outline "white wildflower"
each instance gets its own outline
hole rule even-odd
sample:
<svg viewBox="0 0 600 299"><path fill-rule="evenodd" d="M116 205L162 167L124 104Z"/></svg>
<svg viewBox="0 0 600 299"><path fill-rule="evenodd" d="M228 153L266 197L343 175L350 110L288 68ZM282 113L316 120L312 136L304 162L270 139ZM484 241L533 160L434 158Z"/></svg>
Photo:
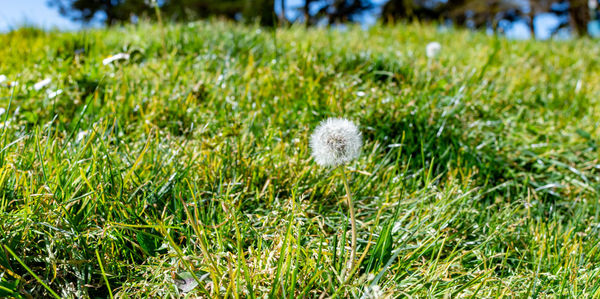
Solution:
<svg viewBox="0 0 600 299"><path fill-rule="evenodd" d="M48 96L48 98L52 99L53 98L61 94L62 94L63 90L61 89L59 89L55 91L49 91L47 92Z"/></svg>
<svg viewBox="0 0 600 299"><path fill-rule="evenodd" d="M36 91L38 91L51 83L51 79L49 78L47 78L34 84L34 86L33 86Z"/></svg>
<svg viewBox="0 0 600 299"><path fill-rule="evenodd" d="M130 57L130 55L126 53L119 53L112 56L106 58L102 60L103 65L107 65L115 61L120 60L128 60Z"/></svg>
<svg viewBox="0 0 600 299"><path fill-rule="evenodd" d="M432 42L426 45L426 54L428 58L434 58L438 56L441 51L442 47L440 43L438 42Z"/></svg>
<svg viewBox="0 0 600 299"><path fill-rule="evenodd" d="M317 164L324 166L338 166L349 162L355 159L359 156L362 144L362 137L360 132L355 124L349 120L337 118L329 118L318 125L311 137L310 144L312 150L312 154Z"/></svg>
<svg viewBox="0 0 600 299"><path fill-rule="evenodd" d="M0 75L0 83L2 83L7 80L7 79L6 75Z"/></svg>
<svg viewBox="0 0 600 299"><path fill-rule="evenodd" d="M6 111L4 108L0 108L0 116L4 114Z"/></svg>

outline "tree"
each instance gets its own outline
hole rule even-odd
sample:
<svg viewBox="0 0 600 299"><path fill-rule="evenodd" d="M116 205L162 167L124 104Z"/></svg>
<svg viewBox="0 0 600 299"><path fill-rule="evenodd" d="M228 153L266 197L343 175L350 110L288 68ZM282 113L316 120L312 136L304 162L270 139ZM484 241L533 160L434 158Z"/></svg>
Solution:
<svg viewBox="0 0 600 299"><path fill-rule="evenodd" d="M149 3L143 0L57 0L49 0L48 5L57 7L60 13L65 16L77 21L89 22L100 12L104 13L105 17L104 21L107 25L111 25L120 22L130 21L133 15L139 16L148 14L152 12L152 8Z"/></svg>
<svg viewBox="0 0 600 299"><path fill-rule="evenodd" d="M527 17L530 30L532 36L535 36L535 24L534 20L536 15L547 12L551 9L551 6L554 1L552 0L530 0L526 2L528 6L527 9Z"/></svg>
<svg viewBox="0 0 600 299"><path fill-rule="evenodd" d="M302 10L303 15L305 24L307 27L313 25L315 22L315 18L311 15L310 11L310 7L311 3L314 3L318 1L314 0L305 0L303 5Z"/></svg>
<svg viewBox="0 0 600 299"><path fill-rule="evenodd" d="M368 0L305 0L303 5L301 7L297 7L302 13L305 24L308 26L316 24L323 20L325 20L329 26L336 23L353 22L358 22L363 13L374 8L372 1ZM311 6L316 7L315 12L311 13Z"/></svg>
<svg viewBox="0 0 600 299"><path fill-rule="evenodd" d="M200 18L206 18L210 16L216 16L234 20L238 20L242 19L249 22L259 21L262 26L276 26L277 17L275 13L275 0L221 0L217 1L213 0L165 0L161 8L165 15L169 16L174 20L194 20Z"/></svg>
<svg viewBox="0 0 600 299"><path fill-rule="evenodd" d="M476 28L485 28L490 27L495 31L500 20L504 19L508 16L514 20L518 16L526 16L523 12L523 2L512 0L454 0L456 1L449 0L447 3L448 7L447 12L444 16L451 19L461 21L465 23L456 22L460 25L469 25Z"/></svg>
<svg viewBox="0 0 600 299"><path fill-rule="evenodd" d="M278 19L274 10L275 4L274 0L246 0L242 16L243 16L246 21L251 22L259 21L262 26L267 26L271 27L277 25L277 21Z"/></svg>
<svg viewBox="0 0 600 299"><path fill-rule="evenodd" d="M280 14L278 15L279 23L280 24L287 24L288 22L288 21L285 15L285 8L286 10L285 0L279 0L279 2L280 8L279 6Z"/></svg>
<svg viewBox="0 0 600 299"><path fill-rule="evenodd" d="M160 7L162 12L173 20L183 20L188 21L200 18L206 18L212 16L216 16L234 20L240 15L245 8L247 0L221 0L217 1L211 0L165 0L163 5Z"/></svg>
<svg viewBox="0 0 600 299"><path fill-rule="evenodd" d="M367 0L335 0L327 2L329 3L322 8L324 14L327 15L328 24L331 25L335 23L355 22L359 21L358 18L366 11L374 8L372 2Z"/></svg>
<svg viewBox="0 0 600 299"><path fill-rule="evenodd" d="M416 20L425 21L439 20L442 16L444 9L448 9L449 5L446 5L441 1L411 0L389 0L382 8L382 17L384 23L392 23L398 20L406 19L412 21Z"/></svg>
<svg viewBox="0 0 600 299"><path fill-rule="evenodd" d="M165 0L160 2L160 10L164 16L174 21L186 21L215 16L233 20L242 19L249 21L260 20L261 24L267 26L275 26L274 0ZM148 0L49 0L49 5L58 8L61 14L77 21L88 22L100 13L106 16L104 22L109 25L130 21L133 16L154 18L155 13L152 1Z"/></svg>
<svg viewBox="0 0 600 299"><path fill-rule="evenodd" d="M525 20L529 25L531 33L535 33L534 22L535 16L541 13L552 13L558 16L568 15L569 21L559 25L556 30L568 26L577 34L586 34L588 24L598 5L597 0L503 0L390 0L383 6L382 17L384 22L392 22L399 19L426 21L439 20L437 21L451 20L455 25L479 28L492 28L496 31L498 23L502 20L513 22L519 20Z"/></svg>
<svg viewBox="0 0 600 299"><path fill-rule="evenodd" d="M588 0L571 0L569 4L568 13L569 11L569 20L572 28L576 34L580 35L584 35L588 33L587 25L591 19L591 13L590 8L588 5Z"/></svg>

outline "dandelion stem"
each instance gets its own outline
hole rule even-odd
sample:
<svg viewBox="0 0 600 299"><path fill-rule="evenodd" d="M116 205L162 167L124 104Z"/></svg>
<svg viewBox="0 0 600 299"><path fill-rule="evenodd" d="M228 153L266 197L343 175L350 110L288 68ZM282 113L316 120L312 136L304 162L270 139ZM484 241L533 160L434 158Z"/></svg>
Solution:
<svg viewBox="0 0 600 299"><path fill-rule="evenodd" d="M344 184L347 195L351 226L352 241L350 258L351 262L349 267L351 271L354 267L356 252L357 235L355 214L350 190L348 181L344 167L341 167L341 170Z"/></svg>

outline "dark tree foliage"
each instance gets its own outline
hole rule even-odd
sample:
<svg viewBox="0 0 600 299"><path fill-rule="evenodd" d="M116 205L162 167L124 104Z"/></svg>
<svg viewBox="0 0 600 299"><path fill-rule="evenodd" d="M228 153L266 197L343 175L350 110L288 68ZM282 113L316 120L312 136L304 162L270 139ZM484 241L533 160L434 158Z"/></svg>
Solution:
<svg viewBox="0 0 600 299"><path fill-rule="evenodd" d="M417 20L426 21L437 20L441 19L445 9L451 5L445 5L443 1L431 1L399 0L389 0L382 8L382 17L384 23L392 23L398 20L402 20L407 19L412 21Z"/></svg>
<svg viewBox="0 0 600 299"><path fill-rule="evenodd" d="M276 17L274 13L274 0L167 0L159 2L161 12L166 17L174 21L186 21L213 16L226 18L226 19L251 21L260 20L261 24L271 26L276 25ZM100 12L106 15L105 23L109 25L130 21L133 16L154 18L155 13L152 1L148 0L51 0L48 4L58 8L61 14L78 21L89 22Z"/></svg>
<svg viewBox="0 0 600 299"><path fill-rule="evenodd" d="M448 3L450 5L445 16L456 21L457 24L462 25L468 25L477 28L481 28L492 27L495 31L500 20L505 19L511 19L515 20L520 16L524 16L522 3L510 0L461 0L455 1L449 0Z"/></svg>
<svg viewBox="0 0 600 299"><path fill-rule="evenodd" d="M570 0L568 9L569 13L571 26L576 33L581 35L587 33L587 25L591 18L591 13L588 6L588 0Z"/></svg>
<svg viewBox="0 0 600 299"><path fill-rule="evenodd" d="M261 25L266 26L273 26L277 25L278 21L278 17L276 15L274 10L275 2L274 0L253 0L249 1L245 1L245 4L243 14L244 18L248 21L253 22L259 20Z"/></svg>
<svg viewBox="0 0 600 299"><path fill-rule="evenodd" d="M348 22L358 22L363 14L375 8L375 6L371 0L305 0L302 6L294 8L299 11L302 16L302 21L308 26L314 25L323 22L330 25Z"/></svg>
<svg viewBox="0 0 600 299"><path fill-rule="evenodd" d="M175 20L193 20L199 18L205 18L213 16L223 17L229 19L234 19L240 15L247 1L241 0L221 0L217 1L211 0L167 0L161 7L161 12Z"/></svg>
<svg viewBox="0 0 600 299"><path fill-rule="evenodd" d="M500 19L517 15L522 15L523 2L519 2L508 0L449 0L445 1L437 0L391 0L383 6L382 14L385 22L393 22L400 19L405 19L425 21L438 21L451 20L456 25L480 28L488 26L495 26Z"/></svg>
<svg viewBox="0 0 600 299"><path fill-rule="evenodd" d="M441 22L450 21L455 25L473 28L490 28L494 30L503 30L497 26L503 21L511 22L524 21L529 24L530 30L534 32L534 19L537 14L550 12L556 14L562 22L556 29L568 27L578 34L587 34L587 24L598 14L598 7L590 4L599 0L389 0L382 6L381 15L383 23L392 23L399 20L418 21L434 21ZM275 5L279 5L279 11L284 12L285 0L120 0L48 0L50 5L57 7L62 14L78 21L89 22L100 12L105 14L105 24L127 22L136 18L153 18L156 14L152 3L159 3L161 13L168 19L175 21L186 21L213 16L234 20L242 20L248 22L260 21L260 25L271 26L288 23L283 12L276 16ZM305 0L301 6L292 8L298 10L300 16L297 20L302 19L307 26L318 24L333 24L359 21L363 14L374 9L373 0Z"/></svg>
<svg viewBox="0 0 600 299"><path fill-rule="evenodd" d="M132 16L143 16L151 13L152 8L148 1L142 0L49 0L48 3L51 6L57 7L61 14L77 21L90 22L100 11L106 15L105 23L109 25L130 20Z"/></svg>
<svg viewBox="0 0 600 299"><path fill-rule="evenodd" d="M303 16L303 21L307 27L313 25L317 23L319 17L322 17L322 13L321 15L318 14L323 10L322 6L319 10L319 13L315 13L311 13L311 9L310 9L312 5L317 5L322 1L316 0L305 0L303 5L302 6L302 7L295 8L301 10L302 18Z"/></svg>
<svg viewBox="0 0 600 299"><path fill-rule="evenodd" d="M527 22L532 32L534 31L534 19L537 14L549 12L559 16L566 15L569 21L559 25L558 29L570 25L574 32L580 34L587 34L587 25L595 13L589 9L590 0L572 0L568 1L546 0L390 0L382 7L382 17L384 23L400 20L441 21L451 20L453 24L475 28L491 28L495 30L502 19L511 22L521 20Z"/></svg>
<svg viewBox="0 0 600 299"><path fill-rule="evenodd" d="M277 24L277 17L274 11L275 0L221 0L217 1L213 0L167 0L161 7L161 11L171 18L173 21L182 20L188 21L213 16L222 17L227 19L248 21L249 22L260 21L261 25L268 26L273 26Z"/></svg>
<svg viewBox="0 0 600 299"><path fill-rule="evenodd" d="M326 16L329 24L351 22L356 22L359 17L366 11L374 8L373 3L368 0L329 0L331 1L326 1L326 3L317 14Z"/></svg>

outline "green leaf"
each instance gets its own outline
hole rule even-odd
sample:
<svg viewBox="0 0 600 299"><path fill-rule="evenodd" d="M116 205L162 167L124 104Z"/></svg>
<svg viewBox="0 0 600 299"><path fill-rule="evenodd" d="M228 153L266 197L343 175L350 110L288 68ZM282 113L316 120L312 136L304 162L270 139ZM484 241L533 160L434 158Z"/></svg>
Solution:
<svg viewBox="0 0 600 299"><path fill-rule="evenodd" d="M377 272L383 265L385 265L390 258L392 254L392 250L393 238L392 234L393 222L389 221L384 227L377 240L376 244L373 248L369 257L365 272L368 273L373 271Z"/></svg>
<svg viewBox="0 0 600 299"><path fill-rule="evenodd" d="M592 138L590 134L587 132L581 129L576 129L576 133L582 137L589 140L590 139Z"/></svg>
<svg viewBox="0 0 600 299"><path fill-rule="evenodd" d="M139 244L144 251L149 255L154 255L156 254L157 246L157 242L156 238L149 234L139 231L136 234L136 238Z"/></svg>
<svg viewBox="0 0 600 299"><path fill-rule="evenodd" d="M0 297L5 298L22 298L22 297L18 292L18 286L19 282L18 280L14 281L10 281L2 280L0 282Z"/></svg>

